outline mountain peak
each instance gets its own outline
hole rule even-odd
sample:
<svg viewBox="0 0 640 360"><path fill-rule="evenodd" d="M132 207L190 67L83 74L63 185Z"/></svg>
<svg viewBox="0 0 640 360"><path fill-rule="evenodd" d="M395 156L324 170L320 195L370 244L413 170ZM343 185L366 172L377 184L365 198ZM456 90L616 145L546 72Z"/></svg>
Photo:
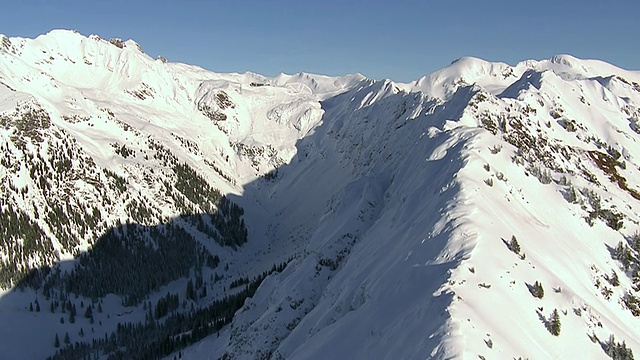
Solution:
<svg viewBox="0 0 640 360"><path fill-rule="evenodd" d="M581 60L571 55L567 54L560 54L553 56L550 60L551 63L564 65L570 67L578 67Z"/></svg>
<svg viewBox="0 0 640 360"><path fill-rule="evenodd" d="M490 62L479 58L471 57L462 57L455 60L448 66L438 70L431 74L425 76L412 83L404 85L404 88L413 91L420 91L432 97L442 99L448 99L456 92L459 87L476 84L492 92L497 92L510 84L514 79L516 70L507 64L496 62Z"/></svg>

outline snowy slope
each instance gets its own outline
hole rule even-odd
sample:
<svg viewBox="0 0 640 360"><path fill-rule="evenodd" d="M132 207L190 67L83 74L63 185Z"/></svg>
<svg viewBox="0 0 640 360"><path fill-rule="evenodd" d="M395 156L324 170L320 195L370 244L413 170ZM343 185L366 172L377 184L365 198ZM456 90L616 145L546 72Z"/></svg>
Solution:
<svg viewBox="0 0 640 360"><path fill-rule="evenodd" d="M75 266L73 255L88 249L100 235L129 222L153 228L169 222L184 228L221 261L220 267L194 267L189 273L150 291L145 298L154 303L166 293L175 293L198 310L238 290L233 281L258 276L275 264L288 262L284 271L271 273L222 330L186 348L162 353L168 357L253 359L398 358L550 358L607 358L610 334L627 349L640 352L638 308L640 242L637 237L640 194L639 134L640 74L597 61L559 55L549 60L523 62L513 66L467 57L409 84L369 80L358 74L335 78L308 74L284 75L269 78L256 74L216 74L200 68L149 58L135 42L86 37L70 31L53 31L34 40L0 37L0 100L2 148L6 155L0 170L3 208L19 209L53 246L18 258L9 248L29 248L18 236L3 242L2 259L20 260L28 269L58 262L68 270ZM44 357L54 354L53 337L68 332L76 342L103 337L124 322L145 322L146 302L125 306L112 294L105 297L99 324L59 322L60 312L40 314L28 310L34 298L43 299L44 291L27 288L23 293L6 291L0 299L0 324L23 324L17 328L0 325L0 341L11 357ZM226 247L197 221L225 210L224 204L204 202L189 190L202 191L202 186L215 188L242 207L248 242ZM99 211L101 224L91 229L72 219L63 234L47 214L66 201L72 213ZM206 282L207 294L198 299L184 299L184 288L199 271L222 280ZM181 164L193 170L203 181L184 180ZM28 348L25 340L33 330L43 342ZM551 313L558 311L559 333L554 335ZM57 163L66 164L67 176L54 175ZM545 289L542 298L534 297L536 281ZM81 326L96 332L76 337ZM96 301L85 296L76 297L76 303ZM620 243L628 244L626 252L616 250ZM124 180L125 191L119 190L118 177ZM173 311L189 313L189 305Z"/></svg>
<svg viewBox="0 0 640 360"><path fill-rule="evenodd" d="M411 95L398 90L407 86L384 81L323 102L327 122L299 144L312 159L293 168L296 174L290 182L282 181L288 191L328 199L325 212L313 214L306 202L307 216L299 215L299 204L293 203L296 224L309 222L308 218L319 217L295 272L286 271L265 284L237 316L231 334L230 357L250 357L266 352L278 358L399 358L429 357L498 358L606 358L602 346L611 335L637 350L636 319L621 299L628 293L635 294L630 280L608 251L637 231L637 166L633 156L637 151L635 127L638 99L638 75L597 61L583 61L564 55L548 61L523 63L513 68L467 58L427 77L432 82L423 88L411 87ZM590 190L603 199L602 208L622 217L624 225L618 232L600 220L588 223L589 212L601 219L588 199ZM557 338L548 333L543 320L555 309L561 314L562 332ZM543 300L532 297L527 288L539 280L548 291ZM524 250L516 256L506 245L514 235ZM617 154L625 154L614 169L595 158L610 161ZM606 284L613 270L621 277L619 286ZM496 69L512 74L510 82L496 76ZM565 198L570 190L579 194L570 204ZM618 177L611 179L614 172L626 178L623 186ZM441 85L451 93L435 92Z"/></svg>
<svg viewBox="0 0 640 360"><path fill-rule="evenodd" d="M209 296L194 302L193 306L204 307L229 290L233 282L245 277L251 278L291 258L291 252L279 251L263 256L265 244L259 237L240 248L224 246L212 236L225 230L199 229L221 208L218 200L206 198L219 191L250 213L258 211L248 228L251 235L263 226L261 209L251 209L255 200L241 197L244 182L261 179L293 156L296 141L321 121L322 112L318 101L362 81L361 75L332 78L303 74L270 78L252 74L215 74L196 67L150 59L132 41L104 40L96 36L85 37L70 31L53 31L34 40L3 37L0 64L3 163L1 168L3 231L2 261L3 285L21 286L27 270L62 260L61 268L69 270L73 267L72 257L101 241L104 234L126 232L124 224L138 224L162 231L167 222L185 229L223 262L220 266L204 270L204 275L223 279L208 283ZM2 308L18 309L22 312L3 312L3 324L26 323L17 331L9 326L1 327L2 337L18 355L41 358L54 353L53 338L71 332L73 341L84 340L74 335L93 324L58 324L63 309L56 307L55 316L35 316L26 310L45 294L26 291L24 295L13 293L4 295ZM153 303L168 293L183 293L187 281L184 277L154 290L149 296ZM139 303L136 310L113 305L104 315L132 314L118 321L138 321L144 318L143 304ZM115 330L116 321L102 317L94 337ZM47 340L39 347L28 347L24 342L35 327L36 335ZM35 234L18 230L24 226L38 229ZM94 303L94 299L81 298L73 303ZM224 222L232 220L230 214L223 208ZM10 217L17 208L24 218ZM57 299L46 296L47 305ZM54 297L64 297L62 292L55 292Z"/></svg>

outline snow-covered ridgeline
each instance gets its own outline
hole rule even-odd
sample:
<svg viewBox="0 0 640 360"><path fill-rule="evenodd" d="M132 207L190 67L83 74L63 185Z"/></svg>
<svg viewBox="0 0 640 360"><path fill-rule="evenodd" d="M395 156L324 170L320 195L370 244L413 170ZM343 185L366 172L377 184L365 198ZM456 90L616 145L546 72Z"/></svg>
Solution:
<svg viewBox="0 0 640 360"><path fill-rule="evenodd" d="M639 321L623 299L634 292L631 275L617 286L603 285L614 271L621 276L625 272L608 251L637 232L637 166L629 167L625 162L637 163L637 107L640 102L637 73L617 69L599 61L584 61L563 55L546 62L524 62L515 68L528 67L509 81L495 80L495 68L510 71L501 64L490 64L489 70L456 69L458 62L440 72L447 74L446 87L456 90L447 96L437 96L429 89L415 98L398 91L405 86L383 81L324 102L325 123L300 143L300 148L318 148L307 166L297 166L306 177L293 177L306 186L315 179L314 194L325 187L342 188L322 174L350 173L358 180L347 180L346 190L358 184L364 189L378 188L383 197L367 202L375 214L351 246L340 239L341 224L351 224L348 210L326 213L312 237L296 272L286 271L267 283L237 316L231 335L231 356L271 352L286 358L319 358L329 356L392 358L398 356L469 357L604 357L610 334L634 350L640 345L633 332ZM449 261L423 278L403 272L401 264L417 256L423 262L410 265L423 268ZM370 196L368 191L339 193L339 204L350 204L349 209ZM337 274L322 278L323 264L334 265L323 257L329 247L340 261ZM559 312L563 334L556 339L546 328L553 309ZM548 289L545 299L536 299L528 289L538 280ZM523 245L516 255L509 247L512 237ZM618 164L614 171L604 163L615 157ZM457 80L466 75L473 79L472 84ZM593 199L606 199L596 210ZM400 183L407 187L404 192L393 186ZM326 170L325 166L339 166L342 170ZM296 189L284 179L282 183L290 190ZM391 199L411 200L397 205ZM407 306L407 299L418 301ZM330 209L336 208L332 197Z"/></svg>

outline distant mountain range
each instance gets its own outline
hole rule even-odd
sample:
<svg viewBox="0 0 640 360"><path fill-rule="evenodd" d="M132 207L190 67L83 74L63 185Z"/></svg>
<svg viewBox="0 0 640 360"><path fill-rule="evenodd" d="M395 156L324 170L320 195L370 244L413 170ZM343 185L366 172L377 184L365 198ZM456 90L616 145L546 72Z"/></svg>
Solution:
<svg viewBox="0 0 640 360"><path fill-rule="evenodd" d="M514 66L468 57L408 84L371 80L359 74L331 77L303 73L266 77L256 74L223 74L146 55L137 43L57 30L33 39L0 37L0 288L0 358L105 359L425 359L629 359L640 353L640 149L640 72L624 70L604 62L559 55L549 60L525 61Z"/></svg>

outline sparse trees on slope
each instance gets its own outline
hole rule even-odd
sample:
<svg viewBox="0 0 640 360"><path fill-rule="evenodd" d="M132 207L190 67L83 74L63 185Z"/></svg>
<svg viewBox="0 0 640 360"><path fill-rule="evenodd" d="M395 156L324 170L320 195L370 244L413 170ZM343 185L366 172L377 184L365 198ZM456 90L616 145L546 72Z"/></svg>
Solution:
<svg viewBox="0 0 640 360"><path fill-rule="evenodd" d="M611 334L609 338L605 343L601 343L602 348L608 356L615 360L633 360L634 358L632 349L627 348L625 340L621 343L616 342L613 334Z"/></svg>

